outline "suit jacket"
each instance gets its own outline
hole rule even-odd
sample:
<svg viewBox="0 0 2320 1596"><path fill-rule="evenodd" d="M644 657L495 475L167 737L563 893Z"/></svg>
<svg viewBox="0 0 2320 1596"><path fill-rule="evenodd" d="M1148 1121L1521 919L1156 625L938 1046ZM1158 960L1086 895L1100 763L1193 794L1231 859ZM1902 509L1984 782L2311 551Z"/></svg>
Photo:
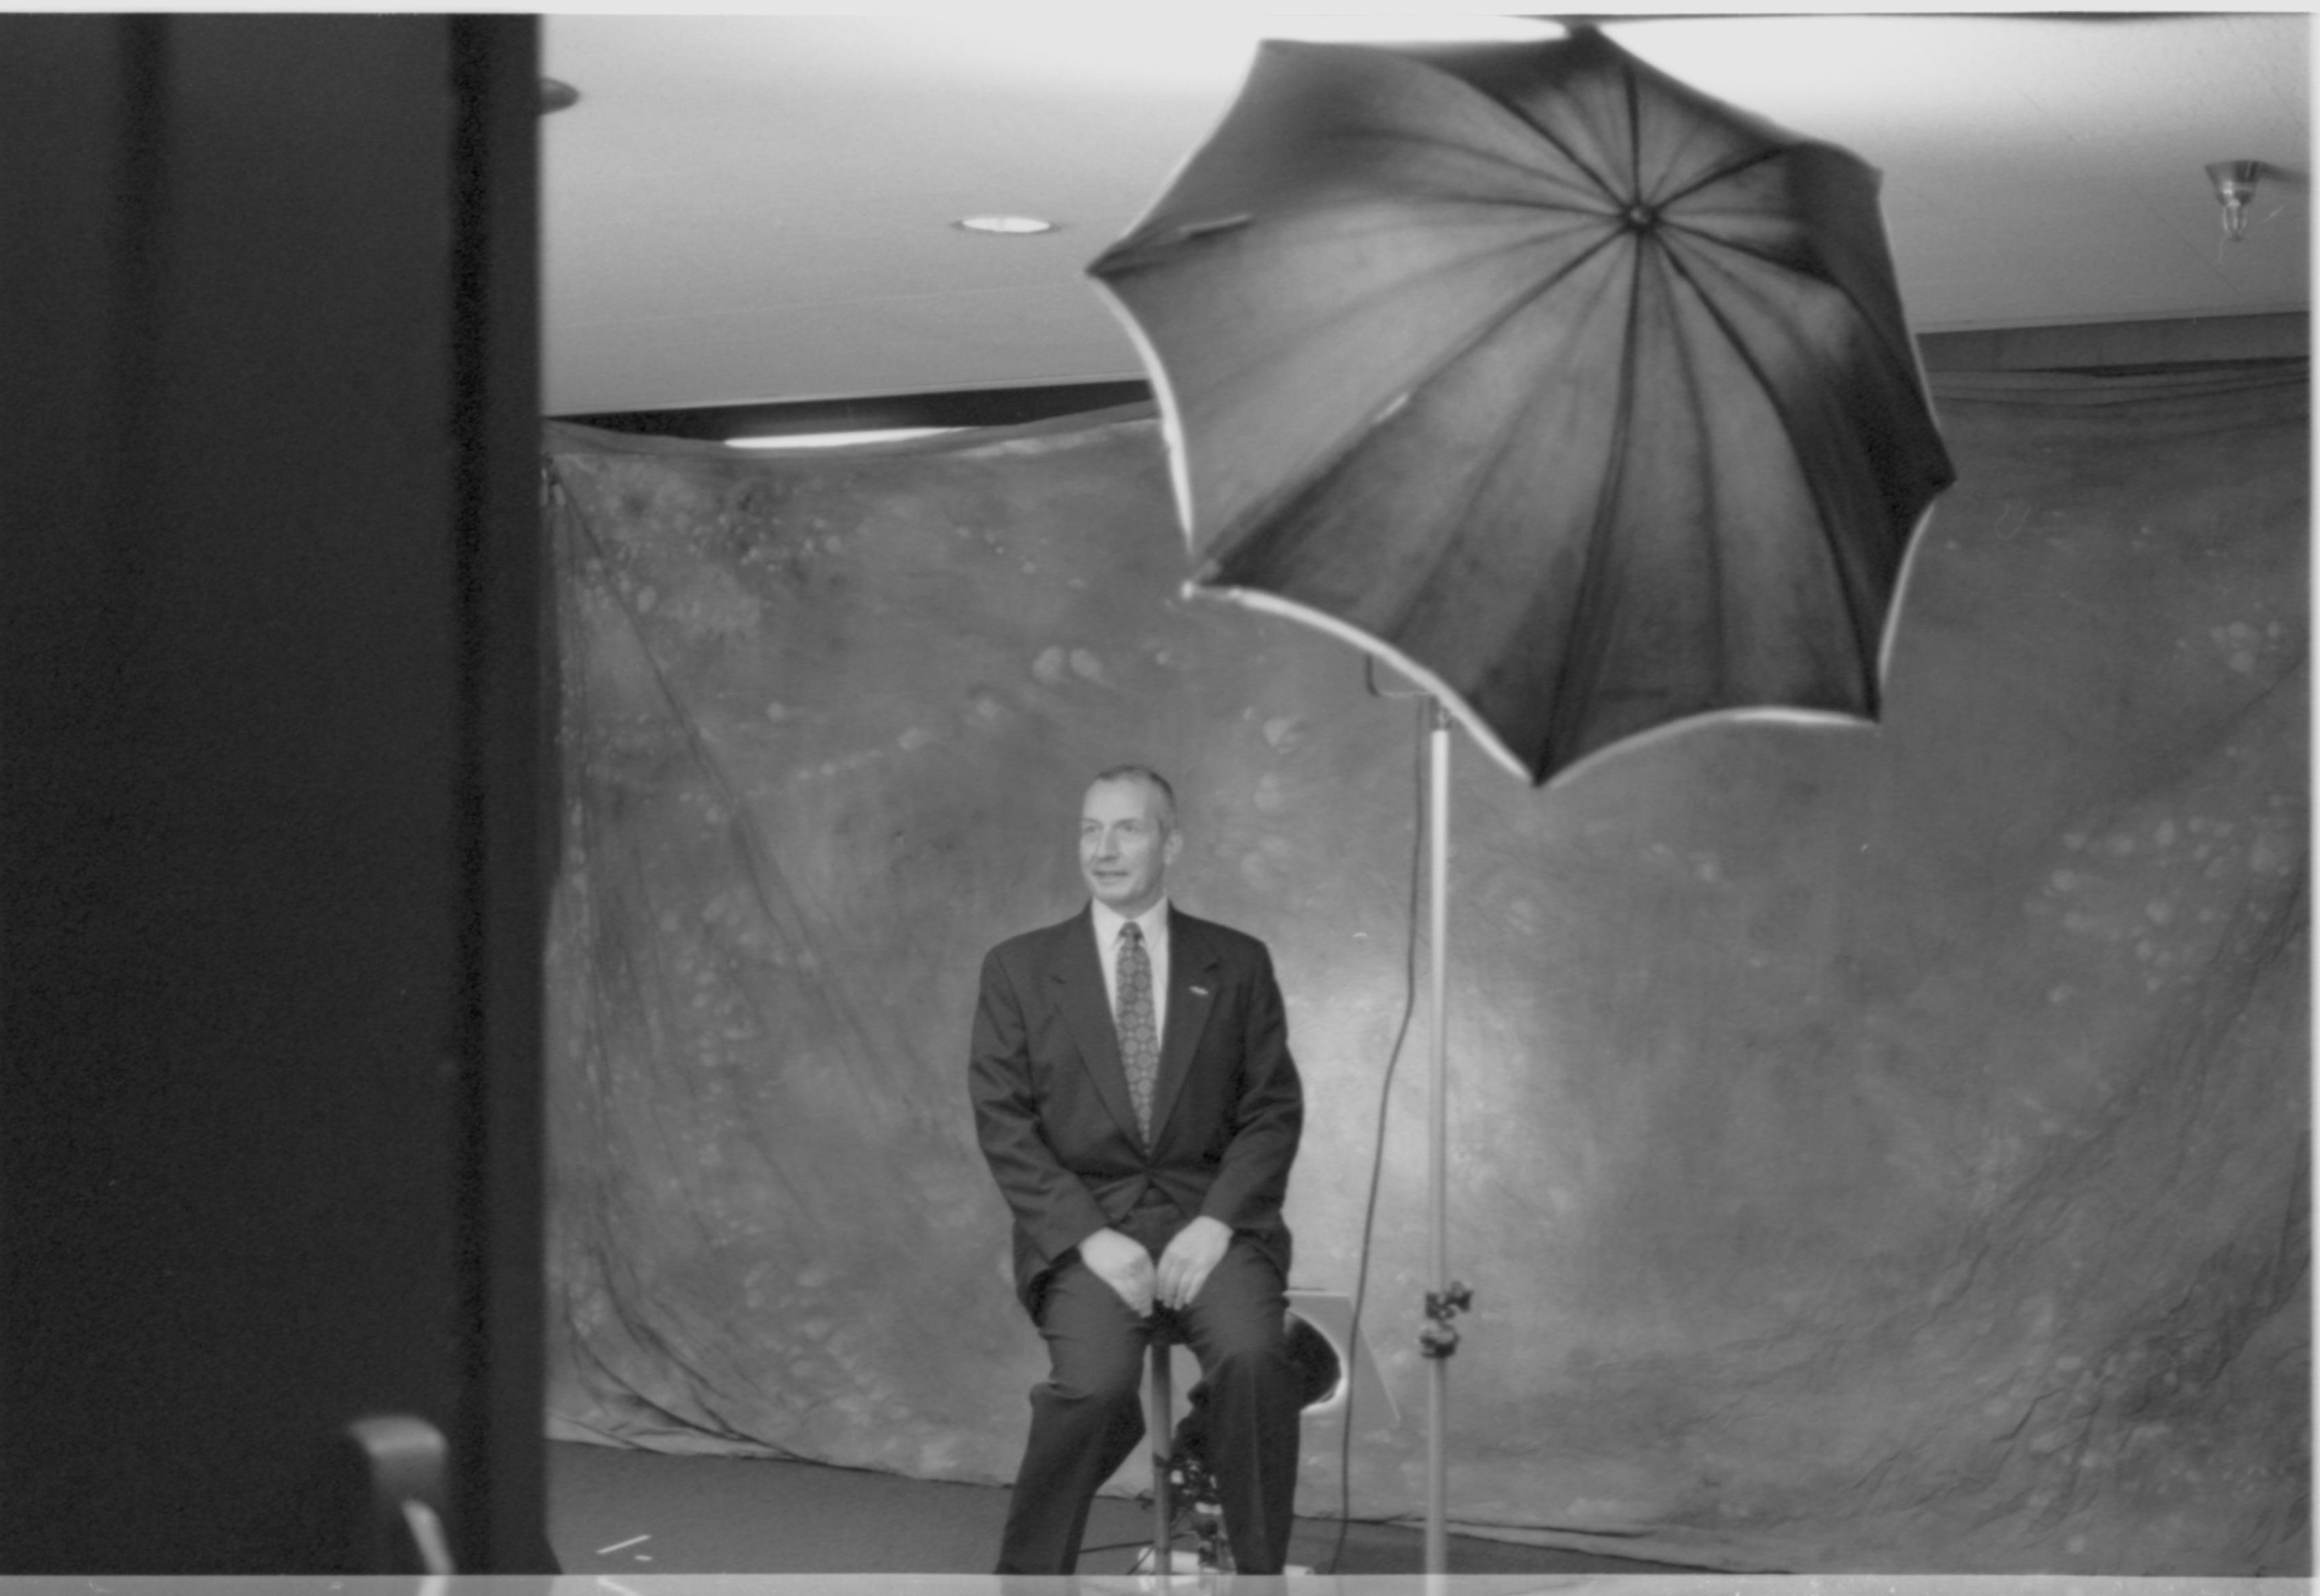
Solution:
<svg viewBox="0 0 2320 1596"><path fill-rule="evenodd" d="M1282 1002L1264 943L1171 906L1169 990L1149 1147L1139 1138L1089 911L1000 944L985 957L973 1033L969 1086L982 1148L1013 1214L1014 1274L1020 1298L1035 1311L1041 1280L1092 1232L1121 1224L1155 1187L1185 1217L1211 1216L1255 1243L1288 1278L1291 1239L1280 1212L1302 1126L1301 1085L1288 1047Z"/></svg>

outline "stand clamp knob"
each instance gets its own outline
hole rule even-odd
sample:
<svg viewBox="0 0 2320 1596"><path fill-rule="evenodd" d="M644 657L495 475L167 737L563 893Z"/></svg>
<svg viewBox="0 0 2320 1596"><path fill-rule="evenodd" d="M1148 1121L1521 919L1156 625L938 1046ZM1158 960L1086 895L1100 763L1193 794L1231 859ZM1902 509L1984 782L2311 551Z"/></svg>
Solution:
<svg viewBox="0 0 2320 1596"><path fill-rule="evenodd" d="M1461 1338L1450 1321L1459 1313L1472 1307L1473 1292L1463 1282L1453 1281L1444 1292L1426 1293L1424 1311L1428 1321L1419 1331L1421 1355L1429 1359L1445 1358L1455 1354Z"/></svg>

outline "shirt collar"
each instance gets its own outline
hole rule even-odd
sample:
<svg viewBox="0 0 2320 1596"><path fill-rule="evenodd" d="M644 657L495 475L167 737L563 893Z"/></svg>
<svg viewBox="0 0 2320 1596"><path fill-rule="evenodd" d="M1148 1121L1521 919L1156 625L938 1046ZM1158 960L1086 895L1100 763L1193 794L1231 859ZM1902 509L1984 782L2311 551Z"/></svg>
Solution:
<svg viewBox="0 0 2320 1596"><path fill-rule="evenodd" d="M1100 947L1108 948L1115 944L1126 919L1100 900L1091 899L1091 905L1095 932ZM1166 934L1169 909L1168 901L1165 895L1137 920L1147 947L1155 945Z"/></svg>

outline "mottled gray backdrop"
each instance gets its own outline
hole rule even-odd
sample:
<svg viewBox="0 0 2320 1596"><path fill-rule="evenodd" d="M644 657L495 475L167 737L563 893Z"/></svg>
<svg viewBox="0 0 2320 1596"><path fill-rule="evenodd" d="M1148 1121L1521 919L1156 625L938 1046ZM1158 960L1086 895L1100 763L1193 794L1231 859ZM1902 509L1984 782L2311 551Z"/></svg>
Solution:
<svg viewBox="0 0 2320 1596"><path fill-rule="evenodd" d="M1454 802L1452 1266L1477 1292L1453 1373L1452 1519L1576 1546L1737 1570L2302 1573L2308 1564L2306 417L2302 368L2287 374L1943 378L1938 406L1962 476L1924 532L1900 607L1881 730L1714 722L1626 749L1540 793L1461 747ZM1300 1285L1352 1291L1384 1073L1406 1000L1418 733L1414 706L1369 695L1355 652L1297 624L1190 598L1156 422L1127 417L953 443L780 459L557 428L548 437L563 662L566 832L550 952L552 1434L659 1448L792 1455L953 1481L1010 1476L1043 1354L1006 1284L1006 1215L974 1146L963 1077L976 969L988 943L1076 908L1073 822L1087 775L1127 757L1165 768L1185 802L1178 899L1273 944L1312 1110L1290 1202ZM1355 1410L1351 1496L1359 1517L1410 1516L1423 1508L1424 1014L1391 1094L1366 1323L1400 1416ZM1340 1421L1309 1421L1300 1510L1337 1510Z"/></svg>

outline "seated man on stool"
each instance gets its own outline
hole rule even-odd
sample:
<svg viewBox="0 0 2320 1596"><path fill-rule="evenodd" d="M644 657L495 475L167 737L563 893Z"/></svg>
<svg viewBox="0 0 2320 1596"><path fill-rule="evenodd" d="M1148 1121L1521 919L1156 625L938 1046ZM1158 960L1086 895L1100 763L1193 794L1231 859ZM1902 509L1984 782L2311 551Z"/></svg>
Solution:
<svg viewBox="0 0 2320 1596"><path fill-rule="evenodd" d="M1157 1319L1174 1319L1203 1372L1206 1450L1238 1572L1281 1573L1291 1529L1301 1392L1284 1330L1291 1239L1280 1212L1302 1125L1301 1087L1289 1051L1281 995L1263 943L1170 908L1164 875L1181 849L1171 789L1151 770L1126 766L1100 774L1085 793L1080 827L1080 864L1094 901L1068 920L1004 941L985 957L973 1036L969 1085L982 1147L1011 1211L1017 1290L1049 1348L1049 1377L1031 1390L1031 1427L1004 1528L998 1573L1043 1574L1073 1573L1093 1494L1143 1437L1143 1356Z"/></svg>

